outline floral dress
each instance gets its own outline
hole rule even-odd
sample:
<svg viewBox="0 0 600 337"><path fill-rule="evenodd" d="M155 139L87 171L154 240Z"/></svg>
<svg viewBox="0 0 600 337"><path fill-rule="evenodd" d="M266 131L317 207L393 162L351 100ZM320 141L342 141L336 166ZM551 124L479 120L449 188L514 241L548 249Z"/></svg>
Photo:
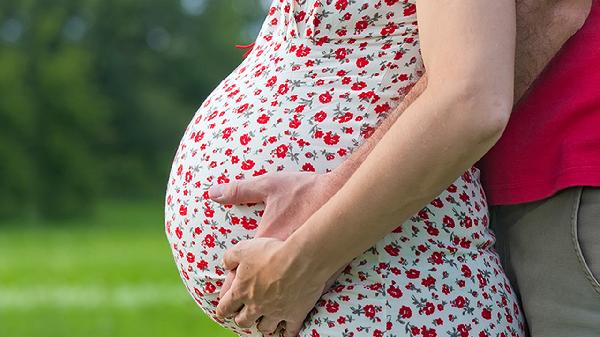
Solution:
<svg viewBox="0 0 600 337"><path fill-rule="evenodd" d="M242 336L263 336L256 328L240 329L232 320L220 321L214 316L219 292L226 274L221 265L223 253L239 241L254 237L265 204L221 205L209 199L207 191L211 186L276 171L299 171L328 172L338 166L371 135L380 122L390 114L422 74L423 67L419 47L415 0L274 0L252 50L239 66L217 86L193 116L177 149L167 187L165 230L181 277L188 291L204 312L223 326ZM523 315L493 247L494 237L488 226L488 211L477 168L471 168L429 204L351 262L330 290L323 295L305 320L300 337L402 336L497 337L524 336Z"/></svg>

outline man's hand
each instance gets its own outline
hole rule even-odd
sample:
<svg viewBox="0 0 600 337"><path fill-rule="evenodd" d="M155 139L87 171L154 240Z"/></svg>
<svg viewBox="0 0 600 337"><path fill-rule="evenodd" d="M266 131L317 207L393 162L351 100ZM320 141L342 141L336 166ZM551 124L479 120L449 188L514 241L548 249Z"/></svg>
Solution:
<svg viewBox="0 0 600 337"><path fill-rule="evenodd" d="M269 238L256 238L242 241L226 252L223 261L224 268L229 270L237 269L236 277L231 285L231 289L220 299L216 312L217 316L221 318L229 318L234 316L235 323L242 328L250 328L260 318L259 330L266 334L271 334L276 331L280 322L285 321L284 337L296 337L300 331L307 315L312 309L322 293L325 286L327 277L324 272L314 265L312 260L302 258L302 253L297 251L293 252L281 240Z"/></svg>

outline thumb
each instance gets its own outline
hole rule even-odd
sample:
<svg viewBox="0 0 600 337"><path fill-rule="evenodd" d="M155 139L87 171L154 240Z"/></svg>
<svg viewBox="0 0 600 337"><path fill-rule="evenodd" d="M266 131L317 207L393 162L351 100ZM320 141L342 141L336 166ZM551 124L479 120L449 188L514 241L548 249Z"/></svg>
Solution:
<svg viewBox="0 0 600 337"><path fill-rule="evenodd" d="M259 203L265 201L267 194L267 181L262 177L254 177L245 180L235 181L228 183L215 185L208 190L209 197L214 201L223 204L225 204Z"/></svg>

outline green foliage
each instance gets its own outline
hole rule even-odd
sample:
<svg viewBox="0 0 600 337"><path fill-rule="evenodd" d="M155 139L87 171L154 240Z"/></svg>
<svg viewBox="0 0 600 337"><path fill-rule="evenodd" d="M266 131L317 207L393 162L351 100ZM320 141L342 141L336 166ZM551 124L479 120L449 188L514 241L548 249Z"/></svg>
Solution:
<svg viewBox="0 0 600 337"><path fill-rule="evenodd" d="M31 215L44 218L89 214L100 196L141 197L160 197L164 190L171 160L186 124L206 96L241 60L242 51L234 49L234 44L250 42L264 16L264 8L258 4L263 0L148 1L136 0L10 0L0 3L0 217Z"/></svg>
<svg viewBox="0 0 600 337"><path fill-rule="evenodd" d="M75 219L55 221L49 226L37 226L33 224L4 224L0 226L0 337L184 337L188 336L209 337L232 337L232 333L222 328L205 315L187 292L180 278L165 236L162 221L162 202L100 202L98 215L85 220Z"/></svg>

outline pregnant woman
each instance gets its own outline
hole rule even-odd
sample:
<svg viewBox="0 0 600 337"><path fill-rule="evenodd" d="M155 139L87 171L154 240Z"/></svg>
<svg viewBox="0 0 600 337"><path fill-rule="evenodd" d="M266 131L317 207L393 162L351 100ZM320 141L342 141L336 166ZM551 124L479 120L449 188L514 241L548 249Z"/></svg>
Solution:
<svg viewBox="0 0 600 337"><path fill-rule="evenodd" d="M216 310L227 271L222 264L225 252L245 240L254 239L266 204L221 205L210 198L207 190L214 186L278 171L328 173L340 166L402 101L427 68L429 80L427 91L405 113L407 121L420 119L414 112L425 111L431 116L453 113L464 116L460 123L475 125L486 131L465 140L481 143L474 153L461 154L461 163L448 161L457 171L450 181L437 164L424 168L431 176L431 180L402 182L403 176L418 168L418 152L409 157L402 146L395 155L379 162L405 162L406 172L360 169L356 173L357 179L370 176L380 179L362 189L372 191L372 201L385 197L383 184L411 190L397 205L409 205L372 218L371 202L345 206L337 210L342 232L309 221L283 242L307 248L295 257L333 262L326 268L316 269L307 287L345 267L331 288L323 286L315 298L305 299L314 303L299 336L429 336L523 336L523 320L517 301L493 248L494 238L488 227L488 211L477 168L459 169L464 161L474 162L494 143L490 139L497 136L497 123L482 123L487 119L503 121L512 106L513 54L499 48L514 44L514 1L442 0L436 2L412 0L274 0L253 48L246 59L210 94L188 125L175 156L166 194L166 232L181 276L188 291L203 310L223 326L242 336L263 336L256 325L240 327L233 318L219 319ZM423 150L438 143L430 139L456 141L450 123L432 123L429 117L410 129L390 129L388 138L422 132L423 138L410 140L408 148ZM339 206L344 195L356 193L348 183L334 197ZM493 94L480 96L469 95L475 83ZM467 17L483 26L475 31ZM441 182L448 186L428 195ZM349 259L336 249L352 254ZM412 206L414 213L402 214ZM448 145L447 154L456 150Z"/></svg>

